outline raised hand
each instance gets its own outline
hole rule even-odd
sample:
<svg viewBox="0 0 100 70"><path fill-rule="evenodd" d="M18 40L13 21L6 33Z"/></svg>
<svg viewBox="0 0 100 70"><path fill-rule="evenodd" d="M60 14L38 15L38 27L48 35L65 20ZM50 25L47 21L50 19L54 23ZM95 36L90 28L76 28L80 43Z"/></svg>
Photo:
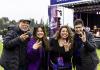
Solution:
<svg viewBox="0 0 100 70"><path fill-rule="evenodd" d="M86 33L85 32L81 32L81 36L79 36L83 42L86 42Z"/></svg>
<svg viewBox="0 0 100 70"><path fill-rule="evenodd" d="M25 34L20 35L20 39L23 41L25 41L28 37L29 39L29 35L27 35L27 33L23 33Z"/></svg>
<svg viewBox="0 0 100 70"><path fill-rule="evenodd" d="M69 49L71 48L71 42L70 44L69 39L67 43L65 40L64 45L64 47L66 52L70 50Z"/></svg>
<svg viewBox="0 0 100 70"><path fill-rule="evenodd" d="M35 49L37 49L41 47L42 41L37 40L35 44L34 44L32 48Z"/></svg>

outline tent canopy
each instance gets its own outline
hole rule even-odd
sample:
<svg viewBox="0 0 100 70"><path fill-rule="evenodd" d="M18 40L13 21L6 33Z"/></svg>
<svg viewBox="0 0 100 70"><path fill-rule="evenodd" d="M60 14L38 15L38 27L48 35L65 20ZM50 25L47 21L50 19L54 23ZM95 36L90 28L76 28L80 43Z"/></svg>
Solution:
<svg viewBox="0 0 100 70"><path fill-rule="evenodd" d="M74 9L75 12L88 12L92 13L96 11L100 11L100 0L95 1L97 0L93 1L86 1L82 2L84 1L80 2L73 3L65 4L61 5L61 6Z"/></svg>

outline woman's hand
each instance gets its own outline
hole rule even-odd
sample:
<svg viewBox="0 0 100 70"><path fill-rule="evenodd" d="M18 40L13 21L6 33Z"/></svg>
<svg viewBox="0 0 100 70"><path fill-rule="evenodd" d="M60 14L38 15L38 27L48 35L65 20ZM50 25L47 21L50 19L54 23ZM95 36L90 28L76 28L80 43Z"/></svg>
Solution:
<svg viewBox="0 0 100 70"><path fill-rule="evenodd" d="M35 49L37 49L41 47L42 41L37 40L35 44L34 44L32 48Z"/></svg>
<svg viewBox="0 0 100 70"><path fill-rule="evenodd" d="M68 41L69 42L64 42L64 47L66 52L69 51L70 47L71 47L71 43Z"/></svg>

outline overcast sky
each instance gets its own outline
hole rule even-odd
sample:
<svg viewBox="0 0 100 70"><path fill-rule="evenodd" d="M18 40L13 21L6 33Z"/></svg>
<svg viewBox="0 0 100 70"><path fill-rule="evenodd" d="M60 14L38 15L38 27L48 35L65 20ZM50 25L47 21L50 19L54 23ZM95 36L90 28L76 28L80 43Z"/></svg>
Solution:
<svg viewBox="0 0 100 70"><path fill-rule="evenodd" d="M46 20L48 16L48 5L50 5L50 0L0 0L0 18L3 17L7 17L11 20L14 20L12 19L17 20L24 18L28 19L33 18L34 18L39 21L42 17L43 20Z"/></svg>
<svg viewBox="0 0 100 70"><path fill-rule="evenodd" d="M10 20L15 19L13 20L18 20L24 18L28 19L33 18L37 19L35 20L40 20L42 17L45 21L47 18L46 18L48 15L48 10L49 0L0 0L0 18L3 17L9 17Z"/></svg>

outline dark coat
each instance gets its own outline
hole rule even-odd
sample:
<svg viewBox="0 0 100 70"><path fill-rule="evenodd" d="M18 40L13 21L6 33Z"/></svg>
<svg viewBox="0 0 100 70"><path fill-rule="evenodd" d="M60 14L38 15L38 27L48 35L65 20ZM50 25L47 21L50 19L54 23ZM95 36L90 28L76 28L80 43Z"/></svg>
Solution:
<svg viewBox="0 0 100 70"><path fill-rule="evenodd" d="M71 70L72 68L72 64L71 60L72 56L72 50L71 49L68 51L66 53L64 47L60 47L58 42L59 41L54 38L51 38L50 40L50 44L52 51L51 49L50 56L50 67L51 69L49 70L52 70L53 66L53 64L57 64L56 65L58 64L57 58L60 57L64 58L63 59L63 61L65 66L63 67L65 67L64 70L66 69L67 70Z"/></svg>
<svg viewBox="0 0 100 70"><path fill-rule="evenodd" d="M47 63L48 56L47 58L48 54L48 53L45 49L45 45L42 40L42 47L38 49L34 49L32 48L35 43L36 43L36 39L34 38L30 38L30 39L27 46L27 52L28 60L27 58L28 62L28 66L27 64L28 69L26 70L49 70L47 69L48 65L48 61Z"/></svg>
<svg viewBox="0 0 100 70"><path fill-rule="evenodd" d="M15 27L15 28L7 32L6 36L4 37L3 44L3 49L0 61L0 65L4 67L5 69L12 70L20 70L18 69L21 64L23 67L26 63L26 59L25 61L26 56L26 52L27 40L26 42L22 42L19 37L22 33L23 35L23 32L17 27Z"/></svg>
<svg viewBox="0 0 100 70"><path fill-rule="evenodd" d="M87 39L85 43L82 42L84 46L82 48L79 44L79 42L82 40L78 41L77 42L77 38L79 38L77 34L75 35L74 40L74 45L73 48L74 46L73 50L74 48L73 53L73 64L76 65L76 69L78 64L78 66L79 70L94 70L94 69L97 65L99 62L99 60L96 53L96 46L93 35L91 34L93 33L87 32L86 33L86 37ZM75 52L78 50L78 53ZM78 69L77 68L77 70L78 70Z"/></svg>

